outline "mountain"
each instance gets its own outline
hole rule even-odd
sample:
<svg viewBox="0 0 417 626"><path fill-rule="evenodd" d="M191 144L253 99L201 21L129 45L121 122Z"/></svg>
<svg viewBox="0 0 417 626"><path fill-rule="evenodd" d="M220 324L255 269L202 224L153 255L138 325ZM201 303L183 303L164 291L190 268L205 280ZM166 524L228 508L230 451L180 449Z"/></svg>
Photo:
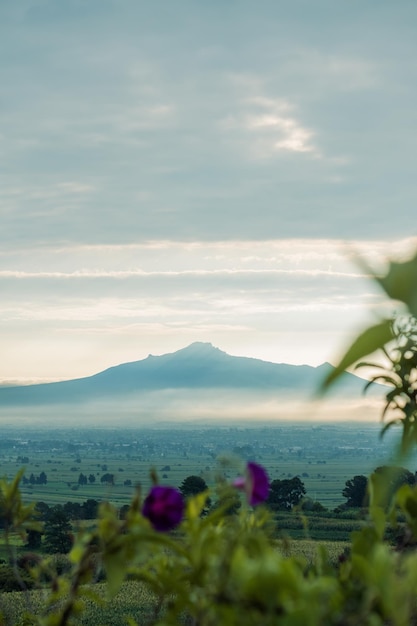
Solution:
<svg viewBox="0 0 417 626"><path fill-rule="evenodd" d="M226 390L262 392L308 396L312 394L332 366L327 364L316 367L272 363L252 358L231 356L208 343L196 342L178 351L160 356L149 356L145 359L112 367L92 376L73 380L24 386L0 387L0 407L80 403L112 399L122 402L135 396L161 390ZM364 380L351 374L345 374L338 388L338 395L361 395L364 385Z"/></svg>

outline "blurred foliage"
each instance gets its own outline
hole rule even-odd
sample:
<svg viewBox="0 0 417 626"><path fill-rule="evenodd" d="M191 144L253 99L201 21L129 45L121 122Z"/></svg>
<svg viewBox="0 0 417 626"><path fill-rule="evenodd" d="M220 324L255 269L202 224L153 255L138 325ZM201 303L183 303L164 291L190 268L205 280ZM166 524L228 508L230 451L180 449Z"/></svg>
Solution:
<svg viewBox="0 0 417 626"><path fill-rule="evenodd" d="M400 262L390 261L387 273L383 276L376 275L361 258L356 261L366 270L394 303L400 307L400 312L390 317L385 317L359 334L348 348L335 367L322 382L320 389L322 393L328 390L350 366L374 368L376 373L365 387L365 391L372 383L382 383L388 387L385 396L386 401L382 416L383 420L388 419L381 431L382 436L393 424L402 426L401 453L408 453L417 441L417 253L409 261ZM377 354L377 360L369 362L362 359Z"/></svg>
<svg viewBox="0 0 417 626"><path fill-rule="evenodd" d="M171 533L156 532L141 512L141 496L137 493L121 520L116 508L107 503L101 505L97 522L93 529L81 529L75 537L71 551L63 564L54 556L29 555L3 570L10 582L17 568L22 573L17 584L5 582L3 590L26 589L19 602L19 621L4 595L0 603L4 624L17 624L50 626L69 624L139 624L158 625L191 624L203 626L270 624L320 626L324 624L337 626L387 624L407 626L417 619L417 551L408 549L394 550L384 539L388 523L398 525L399 513L406 522L402 547L410 547L417 538L417 487L407 483L402 485L389 503L381 498L384 472L381 468L369 478L373 486L371 514L362 529L353 533L351 549L330 555L325 547L319 548L315 559L292 550L289 543L275 540L275 524L271 512L262 506L252 509L245 502L230 515L230 501L236 499L237 489L221 483L219 499L206 516L200 516L208 494L204 492L188 500L186 515L181 525ZM136 602L125 594L126 585L130 580L130 593L139 594ZM104 597L100 583L104 574L106 580Z"/></svg>

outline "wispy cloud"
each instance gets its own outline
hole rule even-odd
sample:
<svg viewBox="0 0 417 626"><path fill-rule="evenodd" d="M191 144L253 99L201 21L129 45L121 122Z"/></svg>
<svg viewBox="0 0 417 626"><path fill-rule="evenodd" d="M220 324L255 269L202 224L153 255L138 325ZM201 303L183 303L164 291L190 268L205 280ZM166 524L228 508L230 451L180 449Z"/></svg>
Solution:
<svg viewBox="0 0 417 626"><path fill-rule="evenodd" d="M239 98L236 103L237 111L230 113L220 121L219 126L224 132L233 131L244 131L250 147L250 154L259 158L267 158L279 153L309 153L317 157L319 153L318 147L314 142L317 133L303 124L297 114L296 107L288 98L282 97L275 98L266 96L258 92ZM258 80L254 84L249 81L248 88L254 91L254 85L259 89ZM245 80L243 85L248 85ZM238 86L241 82L237 81Z"/></svg>
<svg viewBox="0 0 417 626"><path fill-rule="evenodd" d="M248 100L254 112L246 115L244 119L244 125L246 129L255 135L257 148L265 155L281 151L305 153L307 152L317 154L317 150L312 141L315 133L311 130L304 127L298 119L292 113L293 108L287 100L259 97Z"/></svg>
<svg viewBox="0 0 417 626"><path fill-rule="evenodd" d="M177 270L160 271L128 270L114 270L110 271L94 270L80 270L73 272L30 272L6 270L0 270L0 278L13 279L84 279L107 278L119 279L141 277L182 277L193 276L197 277L212 276L241 276L242 278L261 275L267 277L271 277L284 275L289 276L304 276L316 277L323 276L343 278L363 278L367 276L362 272L341 272L329 270L313 269L239 269L223 268L225 269L199 270Z"/></svg>

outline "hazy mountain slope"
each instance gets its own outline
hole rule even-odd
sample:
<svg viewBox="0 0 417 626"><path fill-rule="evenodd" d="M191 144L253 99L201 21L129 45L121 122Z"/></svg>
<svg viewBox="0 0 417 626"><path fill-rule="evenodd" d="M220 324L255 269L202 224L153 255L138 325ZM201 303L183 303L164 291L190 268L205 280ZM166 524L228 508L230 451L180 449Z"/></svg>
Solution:
<svg viewBox="0 0 417 626"><path fill-rule="evenodd" d="M123 398L129 395L158 390L175 389L210 389L214 388L259 391L266 390L279 392L283 391L301 394L312 392L331 366L327 364L318 367L277 364L251 358L231 356L207 343L198 342L176 352L159 356L150 356L143 360L119 365L89 377L60 382L26 386L0 387L0 406L29 405L82 402L113 397ZM347 374L339 387L339 392L361 394L364 384L363 379Z"/></svg>

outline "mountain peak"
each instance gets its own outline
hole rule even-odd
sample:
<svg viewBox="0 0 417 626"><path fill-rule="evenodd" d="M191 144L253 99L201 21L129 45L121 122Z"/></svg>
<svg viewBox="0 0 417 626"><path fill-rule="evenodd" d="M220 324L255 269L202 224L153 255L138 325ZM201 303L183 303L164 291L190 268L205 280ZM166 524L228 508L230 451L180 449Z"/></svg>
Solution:
<svg viewBox="0 0 417 626"><path fill-rule="evenodd" d="M217 354L221 353L226 354L211 343L207 342L196 341L181 349L173 354L189 354L198 356L203 355L207 355L215 353Z"/></svg>
<svg viewBox="0 0 417 626"><path fill-rule="evenodd" d="M22 387L5 387L0 390L0 406L24 405L59 404L79 402L89 402L113 397L119 401L135 398L134 394L144 394L161 390L186 390L190 392L200 390L213 390L214 397L218 397L218 390L235 390L279 394L297 394L297 399L316 390L329 364L317 368L273 363L252 358L232 356L208 342L197 341L175 352L118 365L86 378ZM349 394L358 389L362 392L364 380L347 373L341 387ZM142 401L146 396L136 397L137 402Z"/></svg>

